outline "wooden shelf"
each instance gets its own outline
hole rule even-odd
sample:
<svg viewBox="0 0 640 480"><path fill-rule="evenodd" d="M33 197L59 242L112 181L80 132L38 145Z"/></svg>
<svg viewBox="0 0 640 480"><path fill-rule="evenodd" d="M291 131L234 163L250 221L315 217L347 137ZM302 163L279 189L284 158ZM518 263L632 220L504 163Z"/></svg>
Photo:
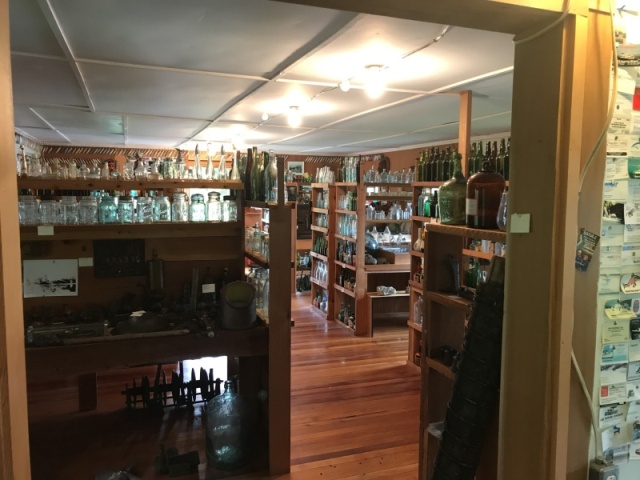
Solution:
<svg viewBox="0 0 640 480"><path fill-rule="evenodd" d="M313 232L314 231L320 232L326 234L328 233L328 227L322 227L315 225L311 225L310 228Z"/></svg>
<svg viewBox="0 0 640 480"><path fill-rule="evenodd" d="M380 265L365 265L364 268L365 271L370 273L377 272L385 272L389 273L394 272L410 272L410 264L382 264Z"/></svg>
<svg viewBox="0 0 640 480"><path fill-rule="evenodd" d="M329 286L325 283L321 282L321 281L314 278L315 277L310 277L310 279L312 283L317 285L322 288L327 289L328 287Z"/></svg>
<svg viewBox="0 0 640 480"><path fill-rule="evenodd" d="M366 222L368 224L404 224L409 223L412 221L410 220L395 220L389 219L381 220L367 219Z"/></svg>
<svg viewBox="0 0 640 480"><path fill-rule="evenodd" d="M376 182L372 183L366 182L365 181L364 186L368 188L374 187L373 188L379 187L386 188L395 188L399 187L410 188L412 187L412 183L387 182Z"/></svg>
<svg viewBox="0 0 640 480"><path fill-rule="evenodd" d="M269 264L268 260L261 255L258 254L247 250L245 250L245 257L248 258L254 263L258 265L263 268L269 268Z"/></svg>
<svg viewBox="0 0 640 480"><path fill-rule="evenodd" d="M327 256L320 254L316 252L310 251L309 253L311 257L313 257L324 261L327 262L328 260Z"/></svg>
<svg viewBox="0 0 640 480"><path fill-rule="evenodd" d="M428 291L424 294L425 299L447 306L467 311L471 310L473 302L469 300L463 298L452 294L446 294Z"/></svg>
<svg viewBox="0 0 640 480"><path fill-rule="evenodd" d="M367 296L377 299L380 298L392 298L409 297L410 294L406 292L397 292L396 294L388 295L379 294L378 292L367 292Z"/></svg>
<svg viewBox="0 0 640 480"><path fill-rule="evenodd" d="M409 253L410 253L410 255L421 258L424 258L424 252L420 252L412 249Z"/></svg>
<svg viewBox="0 0 640 480"><path fill-rule="evenodd" d="M393 200L405 200L412 199L412 196L410 192L402 192L407 194L402 195L384 194L370 194L366 195L366 199L369 200L392 201Z"/></svg>
<svg viewBox="0 0 640 480"><path fill-rule="evenodd" d="M70 240L148 238L175 238L198 237L216 237L237 236L242 226L238 222L216 223L195 223L161 222L163 223L141 224L137 223L133 224L81 225L59 225L53 226L53 235L46 234L51 230L45 226L30 226L20 227L20 241L45 241Z"/></svg>
<svg viewBox="0 0 640 480"><path fill-rule="evenodd" d="M143 180L145 181L131 180L83 179L53 179L31 178L18 178L18 189L53 190L120 190L124 191L139 190L184 189L191 188L244 190L243 182L239 180L199 180L195 179L173 180Z"/></svg>
<svg viewBox="0 0 640 480"><path fill-rule="evenodd" d="M352 215L356 215L357 213L357 211L353 210L349 210L337 209L333 211L337 214Z"/></svg>
<svg viewBox="0 0 640 480"><path fill-rule="evenodd" d="M334 260L334 263L342 268L351 270L355 272L356 270L356 266L354 265L349 264L336 260Z"/></svg>
<svg viewBox="0 0 640 480"><path fill-rule="evenodd" d="M341 286L337 284L334 284L334 288L338 291L339 291L353 298L355 298L355 292L352 291Z"/></svg>
<svg viewBox="0 0 640 480"><path fill-rule="evenodd" d="M356 182L334 182L334 184L333 185L337 187L358 187L359 184Z"/></svg>
<svg viewBox="0 0 640 480"><path fill-rule="evenodd" d="M346 236L338 234L334 234L334 237L339 239L351 242L356 242L356 238Z"/></svg>
<svg viewBox="0 0 640 480"><path fill-rule="evenodd" d="M451 369L451 368L447 366L439 360L428 357L425 358L427 367L441 374L453 382L455 379L455 373Z"/></svg>
<svg viewBox="0 0 640 480"><path fill-rule="evenodd" d="M418 282L415 281L410 279L408 282L411 287L415 290L422 294L423 290L423 286L422 283Z"/></svg>
<svg viewBox="0 0 640 480"><path fill-rule="evenodd" d="M468 249L463 249L462 252L463 255L476 258L487 260L489 261L493 258L494 254L490 253L477 251Z"/></svg>
<svg viewBox="0 0 640 480"><path fill-rule="evenodd" d="M415 216L415 215L411 217L412 222L413 221L418 221L422 223L430 223L435 220L431 217L419 216Z"/></svg>
<svg viewBox="0 0 640 480"><path fill-rule="evenodd" d="M408 326L421 334L422 332L422 326L410 320L408 320L407 323Z"/></svg>
<svg viewBox="0 0 640 480"><path fill-rule="evenodd" d="M423 181L419 182L413 182L412 185L413 187L430 188L439 188L445 182L431 181Z"/></svg>
<svg viewBox="0 0 640 480"><path fill-rule="evenodd" d="M327 183L311 183L310 186L315 189L327 189L329 188L329 184Z"/></svg>
<svg viewBox="0 0 640 480"><path fill-rule="evenodd" d="M507 233L496 229L475 229L464 226L445 225L435 222L431 222L427 227L428 231L431 232L476 239L488 240L496 242L506 242Z"/></svg>
<svg viewBox="0 0 640 480"><path fill-rule="evenodd" d="M324 208L312 207L311 206L311 211L315 213L321 213L328 214L329 212L329 210Z"/></svg>

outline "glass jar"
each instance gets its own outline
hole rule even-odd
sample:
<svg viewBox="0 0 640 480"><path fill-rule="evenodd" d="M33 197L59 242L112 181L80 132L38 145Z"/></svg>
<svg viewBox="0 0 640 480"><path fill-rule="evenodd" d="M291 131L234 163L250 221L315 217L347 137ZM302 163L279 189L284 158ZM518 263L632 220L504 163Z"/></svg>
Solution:
<svg viewBox="0 0 640 480"><path fill-rule="evenodd" d="M169 197L165 196L156 196L153 201L153 222L167 222L171 221L171 203Z"/></svg>
<svg viewBox="0 0 640 480"><path fill-rule="evenodd" d="M207 213L207 221L212 222L220 222L222 219L222 205L220 201L220 194L217 192L208 192Z"/></svg>
<svg viewBox="0 0 640 480"><path fill-rule="evenodd" d="M60 221L62 224L69 225L77 225L79 222L79 205L75 196L63 196L61 200L60 207L60 215L61 213Z"/></svg>
<svg viewBox="0 0 640 480"><path fill-rule="evenodd" d="M135 217L134 213L134 209L133 198L130 196L121 196L119 199L117 208L119 221L121 223L129 224L134 223Z"/></svg>
<svg viewBox="0 0 640 480"><path fill-rule="evenodd" d="M171 218L173 222L188 222L189 218L189 206L185 192L176 192L173 196L173 201L171 209Z"/></svg>
<svg viewBox="0 0 640 480"><path fill-rule="evenodd" d="M137 223L152 223L154 218L153 205L153 197L137 197Z"/></svg>
<svg viewBox="0 0 640 480"><path fill-rule="evenodd" d="M37 200L35 196L31 195L20 195L18 204L19 210L19 221L20 225L37 225L39 221L39 208Z"/></svg>
<svg viewBox="0 0 640 480"><path fill-rule="evenodd" d="M498 228L502 231L507 231L508 218L507 214L508 198L508 188L505 189L502 194L497 217L497 224Z"/></svg>
<svg viewBox="0 0 640 480"><path fill-rule="evenodd" d="M460 156L456 154L454 160L455 165L453 177L446 181L439 190L439 198L440 220L442 224L457 225L464 225L466 222L466 202L467 182L462 172Z"/></svg>
<svg viewBox="0 0 640 480"><path fill-rule="evenodd" d="M223 222L236 222L238 218L236 199L234 196L225 196L222 207L222 218Z"/></svg>
<svg viewBox="0 0 640 480"><path fill-rule="evenodd" d="M99 224L111 224L118 223L118 211L117 207L116 198L108 195L105 195L101 197L98 214Z"/></svg>
<svg viewBox="0 0 640 480"><path fill-rule="evenodd" d="M249 444L248 444L250 428L249 421L249 411L247 403L237 392L235 381L227 380L224 385L225 390L223 394L214 397L206 404L206 449L207 463L212 467L224 470L234 470L244 465L248 459Z"/></svg>
<svg viewBox="0 0 640 480"><path fill-rule="evenodd" d="M468 181L466 191L466 222L467 226L472 228L491 229L497 228L497 215L502 193L506 184L503 176L491 170L490 161L485 161L481 171L473 175Z"/></svg>
<svg viewBox="0 0 640 480"><path fill-rule="evenodd" d="M97 198L93 196L83 196L79 203L79 223L83 225L92 225L98 223L98 207Z"/></svg>
<svg viewBox="0 0 640 480"><path fill-rule="evenodd" d="M39 208L39 223L42 225L55 225L60 223L59 206L58 202L54 199L50 197L46 197L41 200Z"/></svg>
<svg viewBox="0 0 640 480"><path fill-rule="evenodd" d="M189 211L189 221L194 222L205 222L207 218L206 217L206 206L204 202L204 196L201 194L193 194L191 197L191 201Z"/></svg>

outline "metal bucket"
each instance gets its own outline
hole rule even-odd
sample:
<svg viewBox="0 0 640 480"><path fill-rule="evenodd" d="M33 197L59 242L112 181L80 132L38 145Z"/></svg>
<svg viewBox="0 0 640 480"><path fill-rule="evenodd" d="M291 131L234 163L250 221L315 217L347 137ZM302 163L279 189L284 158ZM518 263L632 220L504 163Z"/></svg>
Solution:
<svg viewBox="0 0 640 480"><path fill-rule="evenodd" d="M220 327L224 329L233 330L238 330L250 328L257 324L256 309L256 290L254 286L246 282L238 281L234 281L224 286L221 293L222 313L220 320Z"/></svg>

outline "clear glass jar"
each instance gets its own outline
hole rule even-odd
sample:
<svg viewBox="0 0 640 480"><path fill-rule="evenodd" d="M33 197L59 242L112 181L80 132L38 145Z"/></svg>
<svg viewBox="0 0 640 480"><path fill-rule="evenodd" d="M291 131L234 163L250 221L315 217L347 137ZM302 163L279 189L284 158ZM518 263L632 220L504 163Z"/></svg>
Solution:
<svg viewBox="0 0 640 480"><path fill-rule="evenodd" d="M192 194L191 199L189 210L189 221L194 222L204 222L207 220L206 215L206 206L204 202L204 196L201 194Z"/></svg>
<svg viewBox="0 0 640 480"><path fill-rule="evenodd" d="M117 207L116 198L108 195L105 195L101 197L98 214L99 224L111 224L118 223L118 211Z"/></svg>
<svg viewBox="0 0 640 480"><path fill-rule="evenodd" d="M154 219L153 202L153 197L137 197L137 223L152 223Z"/></svg>
<svg viewBox="0 0 640 480"><path fill-rule="evenodd" d="M55 225L60 223L59 206L58 202L52 198L43 198L40 203L39 210L39 223L42 225Z"/></svg>
<svg viewBox="0 0 640 480"><path fill-rule="evenodd" d="M79 222L79 205L75 196L63 196L60 205L61 219L61 223L68 225L77 225Z"/></svg>
<svg viewBox="0 0 640 480"><path fill-rule="evenodd" d="M222 207L222 218L223 222L233 222L237 221L238 217L236 198L233 196L225 196Z"/></svg>
<svg viewBox="0 0 640 480"><path fill-rule="evenodd" d="M222 221L222 205L220 201L220 194L217 192L208 192L207 213L207 221L212 222L218 222Z"/></svg>
<svg viewBox="0 0 640 480"><path fill-rule="evenodd" d="M31 195L20 195L18 204L19 210L19 221L20 225L37 225L39 221L39 208L37 200L35 196Z"/></svg>
<svg viewBox="0 0 640 480"><path fill-rule="evenodd" d="M79 223L83 225L92 225L98 223L98 205L97 198L93 196L83 196L79 203Z"/></svg>
<svg viewBox="0 0 640 480"><path fill-rule="evenodd" d="M169 197L165 196L155 196L153 203L153 222L167 222L171 221L171 215L172 211L171 204Z"/></svg>
<svg viewBox="0 0 640 480"><path fill-rule="evenodd" d="M117 209L119 221L121 223L129 224L134 223L134 219L135 221L133 198L130 196L121 196L118 201Z"/></svg>
<svg viewBox="0 0 640 480"><path fill-rule="evenodd" d="M185 192L176 192L173 196L173 201L171 209L171 218L173 222L188 222L189 218L189 206Z"/></svg>

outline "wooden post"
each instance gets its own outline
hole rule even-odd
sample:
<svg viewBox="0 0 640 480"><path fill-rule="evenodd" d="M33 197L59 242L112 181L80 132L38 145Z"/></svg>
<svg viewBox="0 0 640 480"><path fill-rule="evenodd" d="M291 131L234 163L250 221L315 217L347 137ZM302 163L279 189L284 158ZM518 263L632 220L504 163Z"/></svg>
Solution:
<svg viewBox="0 0 640 480"><path fill-rule="evenodd" d="M30 469L25 362L23 310L22 306L20 250L17 207L17 193L15 151L9 29L9 7L8 0L0 0L0 160L3 172L0 176L0 478L9 479L30 479Z"/></svg>
<svg viewBox="0 0 640 480"><path fill-rule="evenodd" d="M461 165L463 174L468 175L468 160L470 152L471 121L472 115L472 92L467 90L460 93L459 129L458 142L458 151L460 155L462 155Z"/></svg>

